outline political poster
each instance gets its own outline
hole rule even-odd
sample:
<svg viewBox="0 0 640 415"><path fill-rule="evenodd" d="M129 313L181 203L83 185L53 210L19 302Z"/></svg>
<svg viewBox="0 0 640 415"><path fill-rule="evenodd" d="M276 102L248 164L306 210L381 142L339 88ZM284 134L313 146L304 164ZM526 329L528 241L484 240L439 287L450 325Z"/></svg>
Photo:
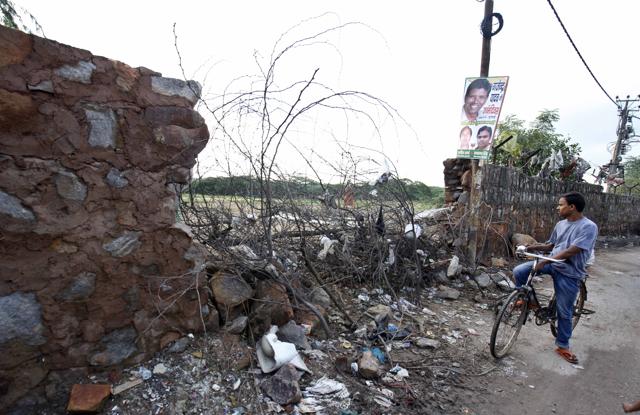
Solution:
<svg viewBox="0 0 640 415"><path fill-rule="evenodd" d="M461 113L461 120L458 143L457 157L471 159L488 159L493 145L499 118L508 82L508 76L501 76L497 77L474 77L465 79L463 102Z"/></svg>

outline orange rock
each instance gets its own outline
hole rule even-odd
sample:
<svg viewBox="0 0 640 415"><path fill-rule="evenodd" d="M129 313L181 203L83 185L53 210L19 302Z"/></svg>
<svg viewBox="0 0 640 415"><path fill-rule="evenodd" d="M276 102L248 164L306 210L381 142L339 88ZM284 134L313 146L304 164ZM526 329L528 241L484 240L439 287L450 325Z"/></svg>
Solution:
<svg viewBox="0 0 640 415"><path fill-rule="evenodd" d="M15 93L0 89L0 126L7 125L12 122L19 123L24 123L31 119L36 114L36 107L30 96L26 94Z"/></svg>
<svg viewBox="0 0 640 415"><path fill-rule="evenodd" d="M73 413L92 412L98 412L101 408L106 400L111 396L111 385L105 384L74 384L71 391L69 402L66 410Z"/></svg>
<svg viewBox="0 0 640 415"><path fill-rule="evenodd" d="M0 68L11 64L21 63L32 50L32 42L30 36L20 31L7 28L3 26L0 29L0 49L4 50L0 57Z"/></svg>
<svg viewBox="0 0 640 415"><path fill-rule="evenodd" d="M312 312L308 310L304 309L297 309L295 312L295 321L299 324L305 326L311 327L310 331L312 335L313 334L317 334L319 329L322 332L319 318ZM326 310L322 307L318 305L315 305L318 310L323 317L326 317Z"/></svg>

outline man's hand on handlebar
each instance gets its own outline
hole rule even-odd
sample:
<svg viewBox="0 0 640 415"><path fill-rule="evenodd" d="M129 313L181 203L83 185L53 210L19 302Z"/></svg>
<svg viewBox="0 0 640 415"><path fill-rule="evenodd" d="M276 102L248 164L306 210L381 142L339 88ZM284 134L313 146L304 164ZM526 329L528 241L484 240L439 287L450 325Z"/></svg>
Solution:
<svg viewBox="0 0 640 415"><path fill-rule="evenodd" d="M523 247L524 247L524 252L530 252L537 251L541 253L547 253L552 251L554 245L552 244L538 243L534 243L536 244L528 244L519 246L518 248Z"/></svg>

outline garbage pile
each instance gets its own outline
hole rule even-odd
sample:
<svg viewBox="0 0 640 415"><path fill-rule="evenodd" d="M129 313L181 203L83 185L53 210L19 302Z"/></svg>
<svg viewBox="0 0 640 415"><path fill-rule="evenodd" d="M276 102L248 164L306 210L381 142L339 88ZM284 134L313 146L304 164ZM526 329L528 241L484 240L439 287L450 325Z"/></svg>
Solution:
<svg viewBox="0 0 640 415"><path fill-rule="evenodd" d="M491 327L492 307L512 285L508 273L509 260L494 258L489 267L468 268L463 257L454 254L453 209L441 207L410 216L381 206L368 213L353 209L346 213L331 205L322 207L323 216L306 217L302 210L277 213L268 256L264 251L265 244L259 232L260 218L232 221L225 238L209 243L210 256L207 263L209 302L219 313L220 331L196 338L178 332L164 340L163 351L152 361L120 372L94 377L90 383L112 385L96 394L96 401L81 410L94 411L106 402L104 413L214 413L237 414L262 413L334 414L350 415L377 412L429 413L453 410L461 405L456 396L468 390L460 387L465 375L482 370L485 342ZM382 192L386 180L375 185Z"/></svg>

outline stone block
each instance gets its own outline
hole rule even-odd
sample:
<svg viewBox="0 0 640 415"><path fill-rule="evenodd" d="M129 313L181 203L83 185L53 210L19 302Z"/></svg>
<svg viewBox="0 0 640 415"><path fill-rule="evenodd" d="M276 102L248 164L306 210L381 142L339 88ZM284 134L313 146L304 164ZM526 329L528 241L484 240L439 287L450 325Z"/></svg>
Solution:
<svg viewBox="0 0 640 415"><path fill-rule="evenodd" d="M84 201L87 195L87 187L74 173L66 171L62 171L55 175L55 182L57 191L60 196L66 199L78 201Z"/></svg>
<svg viewBox="0 0 640 415"><path fill-rule="evenodd" d="M115 257L123 257L128 255L134 251L142 245L139 239L141 235L141 232L125 232L124 234L117 238L103 245L103 249L108 252Z"/></svg>
<svg viewBox="0 0 640 415"><path fill-rule="evenodd" d="M60 77L65 79L69 81L77 82L85 84L91 84L91 77L96 67L92 62L86 61L80 61L75 65L64 65L54 70L54 73Z"/></svg>
<svg viewBox="0 0 640 415"><path fill-rule="evenodd" d="M189 129L198 128L204 125L204 120L198 112L188 108L172 106L161 106L157 107L150 107L146 108L144 115L146 121L153 127L173 125Z"/></svg>
<svg viewBox="0 0 640 415"><path fill-rule="evenodd" d="M106 177L106 182L111 186L119 189L125 187L129 184L128 180L124 177L124 173L115 168L111 168L108 173Z"/></svg>
<svg viewBox="0 0 640 415"><path fill-rule="evenodd" d="M35 346L44 344L47 340L44 336L44 327L42 323L42 308L34 293L15 292L7 296L0 297L0 345L12 340L18 340L28 345Z"/></svg>
<svg viewBox="0 0 640 415"><path fill-rule="evenodd" d="M358 362L358 370L361 376L367 379L376 379L379 375L380 369L380 365L379 360L375 357L371 351L364 351Z"/></svg>
<svg viewBox="0 0 640 415"><path fill-rule="evenodd" d="M298 382L299 376L295 367L288 364L281 367L275 375L264 380L260 385L261 390L275 402L281 405L286 405L299 402L302 398L302 394Z"/></svg>
<svg viewBox="0 0 640 415"><path fill-rule="evenodd" d="M54 88L53 84L51 80L45 80L33 85L28 85L27 88L31 91L37 91L41 92L54 93Z"/></svg>
<svg viewBox="0 0 640 415"><path fill-rule="evenodd" d="M111 396L111 385L105 384L74 384L70 394L69 402L67 406L67 411L73 413L92 413L99 412L107 399Z"/></svg>
<svg viewBox="0 0 640 415"><path fill-rule="evenodd" d="M85 301L92 295L95 290L95 284L96 274L89 272L84 272L77 275L72 281L57 297L60 301Z"/></svg>
<svg viewBox="0 0 640 415"><path fill-rule="evenodd" d="M111 148L115 147L118 130L117 122L115 114L112 109L85 109L85 115L90 125L90 130L88 142L91 147L106 148Z"/></svg>
<svg viewBox="0 0 640 415"><path fill-rule="evenodd" d="M109 366L118 364L130 357L137 352L137 348L135 342L137 335L136 330L132 327L114 330L101 339L103 350L90 356L89 363L94 366Z"/></svg>
<svg viewBox="0 0 640 415"><path fill-rule="evenodd" d="M22 204L21 200L14 196L4 192L0 190L0 213L21 221L35 221L35 216L33 212Z"/></svg>
<svg viewBox="0 0 640 415"><path fill-rule="evenodd" d="M218 305L226 307L231 307L239 305L243 303L253 296L254 291L244 279L239 276L220 271L211 278L210 285L215 300Z"/></svg>
<svg viewBox="0 0 640 415"><path fill-rule="evenodd" d="M177 96L185 98L193 105L197 102L201 92L201 87L199 83L195 81L190 81L186 82L182 80L155 76L151 76L151 86L153 91L159 94L167 96Z"/></svg>

